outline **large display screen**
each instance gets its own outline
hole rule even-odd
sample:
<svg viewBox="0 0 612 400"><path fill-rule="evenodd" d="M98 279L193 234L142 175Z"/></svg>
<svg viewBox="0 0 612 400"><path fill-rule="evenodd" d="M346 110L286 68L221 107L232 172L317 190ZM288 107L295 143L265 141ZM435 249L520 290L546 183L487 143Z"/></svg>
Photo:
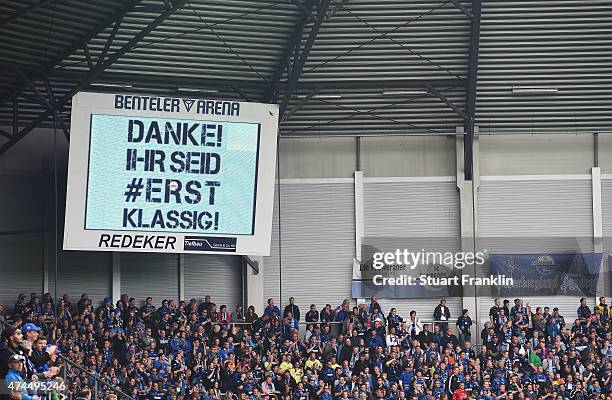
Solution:
<svg viewBox="0 0 612 400"><path fill-rule="evenodd" d="M251 235L254 231L254 223L260 124L210 121L92 114L91 121L87 198L85 229L228 234Z"/></svg>
<svg viewBox="0 0 612 400"><path fill-rule="evenodd" d="M214 99L201 99L133 94L79 92L72 99L69 158L63 250L90 250L95 251L236 254L255 256L268 256L270 250L278 126L278 105Z"/></svg>

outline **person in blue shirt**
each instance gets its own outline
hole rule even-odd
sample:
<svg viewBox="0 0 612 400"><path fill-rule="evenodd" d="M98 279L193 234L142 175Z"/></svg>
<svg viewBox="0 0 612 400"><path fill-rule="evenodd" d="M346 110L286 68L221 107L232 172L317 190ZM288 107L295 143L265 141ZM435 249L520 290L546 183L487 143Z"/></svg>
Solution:
<svg viewBox="0 0 612 400"><path fill-rule="evenodd" d="M25 357L21 355L15 354L8 358L8 372L4 380L4 385L10 392L9 396L13 399L28 400L39 400L38 396L31 396L26 389L25 381L21 375L24 367Z"/></svg>
<svg viewBox="0 0 612 400"><path fill-rule="evenodd" d="M457 319L456 325L460 332L459 341L462 348L466 342L471 342L471 327L473 323L469 315L469 310L463 308L462 315Z"/></svg>
<svg viewBox="0 0 612 400"><path fill-rule="evenodd" d="M380 346L384 348L385 344L381 337L377 335L377 330L373 329L371 330L371 334L366 340L366 345L370 348L372 352L375 352L376 348Z"/></svg>
<svg viewBox="0 0 612 400"><path fill-rule="evenodd" d="M274 304L274 300L270 297L267 301L267 306L264 311L264 314L270 317L272 317L273 313L275 313L278 317L280 314L280 309L276 306Z"/></svg>

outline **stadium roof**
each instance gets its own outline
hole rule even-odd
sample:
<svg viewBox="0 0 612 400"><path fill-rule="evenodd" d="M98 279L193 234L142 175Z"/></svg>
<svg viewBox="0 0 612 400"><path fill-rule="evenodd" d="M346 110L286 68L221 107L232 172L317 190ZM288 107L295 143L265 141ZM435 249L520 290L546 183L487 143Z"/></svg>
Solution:
<svg viewBox="0 0 612 400"><path fill-rule="evenodd" d="M284 113L280 133L285 136L418 134L422 135L455 134L457 126L479 125L480 134L513 133L579 133L612 131L612 4L607 0L558 0L554 1L482 0L417 0L1 0L0 23L0 123L0 154L8 149L33 127L50 125L53 113L68 136L71 94L80 89L107 92L140 92L163 95L279 102Z"/></svg>

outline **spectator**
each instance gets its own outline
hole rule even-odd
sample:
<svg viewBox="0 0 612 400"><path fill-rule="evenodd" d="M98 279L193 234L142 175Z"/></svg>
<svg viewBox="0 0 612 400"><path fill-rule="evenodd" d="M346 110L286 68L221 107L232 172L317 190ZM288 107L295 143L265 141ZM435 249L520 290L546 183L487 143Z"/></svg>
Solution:
<svg viewBox="0 0 612 400"><path fill-rule="evenodd" d="M255 310L254 306L249 306L247 310L247 313L245 317L245 322L250 323L254 323L257 319L258 321L258 316L255 312Z"/></svg>
<svg viewBox="0 0 612 400"><path fill-rule="evenodd" d="M305 317L305 321L311 323L315 323L319 321L319 313L315 304L311 304L309 310L306 314Z"/></svg>
<svg viewBox="0 0 612 400"><path fill-rule="evenodd" d="M87 306L91 304L87 293L83 293L77 303L77 312L80 314L84 311Z"/></svg>
<svg viewBox="0 0 612 400"><path fill-rule="evenodd" d="M296 304L295 306L295 301L294 297L290 297L289 299L289 303L285 308L283 314L283 318L287 317L289 313L298 321L300 321L300 312L299 308Z"/></svg>
<svg viewBox="0 0 612 400"><path fill-rule="evenodd" d="M448 327L448 321L451 316L449 308L446 305L446 299L441 299L439 304L436 307L433 314L434 320L438 322L442 321L440 324L440 329L445 332Z"/></svg>
<svg viewBox="0 0 612 400"><path fill-rule="evenodd" d="M387 321L389 329L393 327L396 332L400 332L401 324L405 322L402 317L400 317L397 313L397 312L396 308L391 308L390 312L387 318Z"/></svg>
<svg viewBox="0 0 612 400"><path fill-rule="evenodd" d="M381 305L378 303L378 299L377 296L371 296L370 301L370 303L368 307L368 312L369 314L373 314L374 312L374 308L377 307L380 312L384 314L384 312Z"/></svg>
<svg viewBox="0 0 612 400"><path fill-rule="evenodd" d="M463 309L462 314L457 320L456 325L460 333L459 341L462 347L464 346L466 342L471 342L471 328L473 323L469 315L469 309Z"/></svg>
<svg viewBox="0 0 612 400"><path fill-rule="evenodd" d="M416 339L423 328L423 325L417 317L416 312L417 311L411 311L410 313L410 317L407 323L408 332L412 339Z"/></svg>
<svg viewBox="0 0 612 400"><path fill-rule="evenodd" d="M38 400L38 396L29 394L23 377L22 376L24 369L24 365L26 361L25 356L14 354L8 358L7 363L8 370L4 378L4 387L8 389L10 399L21 400Z"/></svg>
<svg viewBox="0 0 612 400"><path fill-rule="evenodd" d="M150 298L140 310L134 300L123 296L116 306L105 304L96 310L88 302L80 314L50 317L51 326L46 326L44 313L36 320L31 309L24 318L12 316L33 341L33 349L27 349L29 343L11 326L0 349L0 357L23 353L33 366L32 374L51 371L55 364L49 343L56 343L61 354L137 399L192 400L228 397L255 398L264 391L293 398L303 396L313 400L328 398L432 399L455 398L495 399L575 397L604 398L612 393L612 331L598 309L586 322L567 329L557 308L551 313L539 306L533 315L529 306L524 316L521 301L509 320L503 307L496 306L497 316L486 323L481 335L483 346L474 348L463 335L470 315L465 309L456 322L461 343L450 327L442 333L439 325L421 324L414 311L405 323L395 308L381 319L378 305L368 312L370 301L353 307L345 300L335 311L327 304L316 319L316 304L306 313L307 327L302 339L298 333L297 321L290 312L284 318L275 310L258 318L251 305L243 319L253 322L245 327L232 325L241 310L238 306L227 321L227 307L222 306L217 313L215 304L200 308L196 301L185 302L166 299L157 311ZM69 367L66 372L69 383L66 393L72 399L94 388L95 380ZM344 321L344 330L329 329L335 321ZM27 326L39 323L40 332ZM151 312L146 321L142 316L144 310ZM543 320L545 329L535 329Z"/></svg>
<svg viewBox="0 0 612 400"><path fill-rule="evenodd" d="M274 304L274 300L270 297L267 301L267 306L264 311L264 314L272 318L273 315L279 316L280 314L280 309L276 306Z"/></svg>
<svg viewBox="0 0 612 400"><path fill-rule="evenodd" d="M5 325L8 325L5 315L5 310L4 305L0 304L0 338L5 327Z"/></svg>
<svg viewBox="0 0 612 400"><path fill-rule="evenodd" d="M581 298L580 301L580 305L577 311L578 318L582 323L586 324L591 317L591 311L587 304L587 302L586 298Z"/></svg>
<svg viewBox="0 0 612 400"><path fill-rule="evenodd" d="M243 308L241 304L237 305L235 309L230 316L230 321L233 323L237 323L235 322L241 323L245 321L244 315L243 312Z"/></svg>

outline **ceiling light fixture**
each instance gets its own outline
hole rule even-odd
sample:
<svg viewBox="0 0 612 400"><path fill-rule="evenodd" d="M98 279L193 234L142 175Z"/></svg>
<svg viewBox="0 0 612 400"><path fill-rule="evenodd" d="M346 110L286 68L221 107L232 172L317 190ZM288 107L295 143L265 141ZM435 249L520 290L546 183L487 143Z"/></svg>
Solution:
<svg viewBox="0 0 612 400"><path fill-rule="evenodd" d="M201 89L191 88L179 87L178 86L177 91L181 92L198 93L218 93L219 91L215 89Z"/></svg>
<svg viewBox="0 0 612 400"><path fill-rule="evenodd" d="M559 91L559 89L555 87L543 86L512 86L512 92L515 93L555 93Z"/></svg>
<svg viewBox="0 0 612 400"><path fill-rule="evenodd" d="M382 93L384 95L397 95L401 96L410 95L418 95L425 94L428 92L425 90L421 90L415 89L417 90L383 90Z"/></svg>
<svg viewBox="0 0 612 400"><path fill-rule="evenodd" d="M319 94L312 96L302 95L298 95L297 98L304 99L308 97L310 97L316 99L341 99L342 97L341 95L325 94Z"/></svg>
<svg viewBox="0 0 612 400"><path fill-rule="evenodd" d="M106 87L125 88L130 88L134 87L132 85L120 84L99 83L98 83L91 83L90 86Z"/></svg>

